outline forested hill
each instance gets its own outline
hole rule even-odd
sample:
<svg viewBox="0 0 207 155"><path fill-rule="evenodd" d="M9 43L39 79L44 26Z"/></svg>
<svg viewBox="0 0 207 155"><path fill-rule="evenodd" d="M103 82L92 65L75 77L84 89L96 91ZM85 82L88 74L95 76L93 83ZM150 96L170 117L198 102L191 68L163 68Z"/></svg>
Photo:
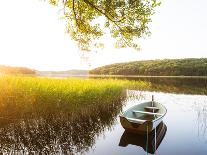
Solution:
<svg viewBox="0 0 207 155"><path fill-rule="evenodd" d="M203 58L197 59L193 58L190 58L186 59L173 59L155 60L137 61L125 63L119 63L105 66L94 69L89 72L90 74L103 75L123 75L152 76L207 76L207 58Z"/></svg>
<svg viewBox="0 0 207 155"><path fill-rule="evenodd" d="M8 66L0 65L0 74L35 74L35 70L30 69L25 67L12 67Z"/></svg>

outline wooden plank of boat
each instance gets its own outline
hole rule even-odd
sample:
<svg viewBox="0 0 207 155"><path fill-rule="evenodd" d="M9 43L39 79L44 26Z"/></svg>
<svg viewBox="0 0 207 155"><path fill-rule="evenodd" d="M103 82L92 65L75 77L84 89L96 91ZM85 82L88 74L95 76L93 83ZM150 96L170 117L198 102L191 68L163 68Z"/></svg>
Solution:
<svg viewBox="0 0 207 155"><path fill-rule="evenodd" d="M158 113L148 112L142 111L134 110L131 112L144 114L150 115L154 115L163 116L163 114Z"/></svg>
<svg viewBox="0 0 207 155"><path fill-rule="evenodd" d="M130 118L126 117L126 118L128 121L140 124L142 124L148 120L138 119L134 118Z"/></svg>
<svg viewBox="0 0 207 155"><path fill-rule="evenodd" d="M145 109L154 110L159 110L159 108L150 106L146 106L148 107L145 107Z"/></svg>

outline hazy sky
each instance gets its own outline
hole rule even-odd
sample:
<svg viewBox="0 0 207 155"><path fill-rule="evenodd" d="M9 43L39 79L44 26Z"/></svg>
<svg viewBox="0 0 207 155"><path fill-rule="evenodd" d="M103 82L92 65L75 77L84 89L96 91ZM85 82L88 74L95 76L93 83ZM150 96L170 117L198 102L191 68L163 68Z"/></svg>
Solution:
<svg viewBox="0 0 207 155"><path fill-rule="evenodd" d="M64 70L76 68L87 68L87 66L82 59L80 59L81 54L76 46L74 42L72 42L67 34L65 34L65 27L64 22L59 19L60 15L60 11L56 8L38 0L1 0L0 7L0 64L15 66L25 66L36 69L43 70ZM153 17L150 26L152 34L150 37L140 40L141 51L137 52L130 49L114 49L111 42L107 42L104 50L88 54L91 67L94 67L116 62L130 61L148 59L178 58L193 57L203 57L207 58L207 46L206 42L207 32L207 0L163 0L161 6L157 8L156 13Z"/></svg>

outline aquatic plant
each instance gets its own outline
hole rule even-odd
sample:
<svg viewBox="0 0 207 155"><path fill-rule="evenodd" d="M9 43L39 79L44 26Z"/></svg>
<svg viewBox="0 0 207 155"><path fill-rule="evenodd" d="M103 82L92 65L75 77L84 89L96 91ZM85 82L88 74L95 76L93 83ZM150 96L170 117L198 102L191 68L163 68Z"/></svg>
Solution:
<svg viewBox="0 0 207 155"><path fill-rule="evenodd" d="M0 136L0 152L3 153L36 153L50 153L73 154L87 152L88 149L92 147L95 142L95 138L99 136L103 131L112 127L115 121L117 116L121 111L126 95L125 90L129 88L142 88L147 86L147 84L143 82L131 82L127 80L105 79L56 79L14 76L2 76L0 79Z"/></svg>
<svg viewBox="0 0 207 155"><path fill-rule="evenodd" d="M10 76L2 76L0 79L0 109L1 115L14 116L19 116L27 114L31 115L31 112L60 111L68 111L72 112L77 110L84 109L89 106L95 106L101 104L109 104L115 101L125 97L125 90L129 88L134 89L140 88L141 89L148 85L144 82L123 80L111 79L56 79L42 78L32 77Z"/></svg>

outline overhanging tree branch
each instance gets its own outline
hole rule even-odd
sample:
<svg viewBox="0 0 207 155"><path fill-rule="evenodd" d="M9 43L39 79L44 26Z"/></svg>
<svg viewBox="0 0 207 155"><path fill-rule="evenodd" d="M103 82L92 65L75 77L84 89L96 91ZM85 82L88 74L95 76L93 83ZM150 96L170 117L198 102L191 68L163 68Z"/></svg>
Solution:
<svg viewBox="0 0 207 155"><path fill-rule="evenodd" d="M120 47L125 47L127 46L136 48L139 45L134 43L135 39L149 34L148 22L151 22L151 17L154 13L154 8L161 4L155 0L119 0L121 1L113 0L48 0L53 2L51 4L57 5L59 1L62 2L64 6L65 10L65 15L67 22L68 33L70 34L73 40L77 41L80 46L86 47L90 47L92 42L95 41L95 43L99 42L98 38L104 35L104 29L110 29L111 36L117 40ZM101 28L98 24L94 24L93 20L103 16L107 19L104 28Z"/></svg>

